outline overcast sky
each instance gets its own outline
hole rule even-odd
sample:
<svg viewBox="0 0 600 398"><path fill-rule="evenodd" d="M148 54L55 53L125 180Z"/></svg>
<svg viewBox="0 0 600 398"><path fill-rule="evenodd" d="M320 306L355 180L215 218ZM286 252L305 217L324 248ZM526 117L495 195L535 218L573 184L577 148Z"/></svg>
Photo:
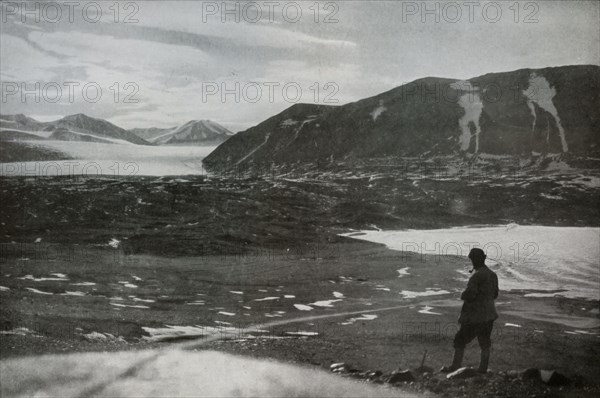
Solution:
<svg viewBox="0 0 600 398"><path fill-rule="evenodd" d="M316 2L231 2L225 6L223 2L135 1L113 6L114 1L101 1L88 5L82 1L73 9L64 4L31 3L24 14L25 3L3 2L0 43L0 64L3 95L1 113L24 113L40 120L52 120L69 114L82 113L106 119L122 127L171 127L195 119L211 119L235 131L246 129L292 105L295 101L343 104L377 94L421 77L432 76L466 79L491 72L572 64L600 64L599 2L550 1L528 2L473 2L471 7L462 2L427 2L429 13L422 9L422 2L361 1ZM34 83L40 83L39 103L31 93L22 100L23 81L35 92ZM234 12L223 15L224 7ZM103 95L97 100L98 87ZM223 99L222 89L229 90Z"/></svg>

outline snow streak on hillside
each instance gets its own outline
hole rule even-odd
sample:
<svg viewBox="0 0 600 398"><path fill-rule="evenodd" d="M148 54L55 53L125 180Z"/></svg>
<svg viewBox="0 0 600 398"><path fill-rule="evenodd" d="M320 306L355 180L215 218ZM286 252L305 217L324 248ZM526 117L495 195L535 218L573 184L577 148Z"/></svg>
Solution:
<svg viewBox="0 0 600 398"><path fill-rule="evenodd" d="M557 126L562 146L562 152L568 152L568 147L565 135L565 131L563 127L555 105L554 104L553 99L556 94L556 89L550 85L546 78L532 73L529 80L529 87L522 92L528 98L528 105L534 118L532 128L532 134L534 130L537 120L537 116L535 108L533 104L537 104L540 108L551 114ZM547 143L549 140L549 132L546 139Z"/></svg>
<svg viewBox="0 0 600 398"><path fill-rule="evenodd" d="M451 84L451 87L457 90L466 91L466 93L462 94L457 103L464 109L465 113L459 120L459 124L461 131L461 135L459 139L461 150L466 151L469 149L472 137L475 136L475 153L479 153L479 138L481 131L479 120L481 116L483 108L483 104L479 94L469 81L461 81ZM474 126L475 131L473 134L471 124Z"/></svg>

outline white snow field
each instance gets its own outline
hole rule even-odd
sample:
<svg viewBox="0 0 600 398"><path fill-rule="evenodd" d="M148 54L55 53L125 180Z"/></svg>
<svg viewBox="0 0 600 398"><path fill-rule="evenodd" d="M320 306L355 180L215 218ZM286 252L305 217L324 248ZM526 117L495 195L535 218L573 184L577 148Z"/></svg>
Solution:
<svg viewBox="0 0 600 398"><path fill-rule="evenodd" d="M105 397L294 397L420 397L426 396L393 388L363 383L333 375L325 371L311 367L292 365L270 360L258 360L211 351L196 352L172 349L105 353L88 353L7 359L0 362L0 396L5 397L37 396L72 397L92 396Z"/></svg>
<svg viewBox="0 0 600 398"><path fill-rule="evenodd" d="M0 164L2 176L53 176L57 175L92 176L98 175L119 176L132 176L202 175L207 173L202 166L201 160L216 148L212 146L149 146L130 144L113 144L66 141L25 141L30 145L35 145L60 151L74 158L73 160L63 160L7 163Z"/></svg>
<svg viewBox="0 0 600 398"><path fill-rule="evenodd" d="M357 239L381 243L394 250L414 252L426 255L455 255L464 256L466 265L470 264L466 257L471 247L482 247L488 256L486 264L499 275L500 290L533 290L553 296L557 295L573 298L599 299L600 293L600 228L580 227L519 226L513 223L507 226L477 227L463 227L429 230L378 231L366 230L360 235L353 233L343 235ZM464 268L457 270L466 279L470 275Z"/></svg>

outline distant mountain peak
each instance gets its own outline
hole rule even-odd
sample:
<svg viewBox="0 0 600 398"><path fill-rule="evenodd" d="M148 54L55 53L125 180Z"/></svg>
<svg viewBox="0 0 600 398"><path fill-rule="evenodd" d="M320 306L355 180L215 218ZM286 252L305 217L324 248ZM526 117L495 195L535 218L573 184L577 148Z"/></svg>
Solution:
<svg viewBox="0 0 600 398"><path fill-rule="evenodd" d="M106 120L89 116L83 113L78 113L76 114L68 115L59 120L70 122L88 122L103 123L112 125L116 127L118 127Z"/></svg>
<svg viewBox="0 0 600 398"><path fill-rule="evenodd" d="M135 134L155 144L162 145L202 145L211 146L221 144L234 134L234 133L217 123L208 119L198 119L196 120L191 120L177 127L169 129L150 128L142 129L131 129Z"/></svg>
<svg viewBox="0 0 600 398"><path fill-rule="evenodd" d="M78 114L73 114L65 116L61 119L59 120L70 121L80 121L85 120L103 121L105 120L95 118L84 114L82 113L76 113Z"/></svg>
<svg viewBox="0 0 600 398"><path fill-rule="evenodd" d="M83 113L75 114L67 115L57 120L49 122L39 122L22 114L0 114L0 128L4 130L11 130L11 134L16 135L15 130L19 130L23 133L32 132L45 132L41 136L45 139L71 141L78 141L112 143L127 142L142 145L154 144L161 145L186 145L215 146L220 144L235 134L216 122L208 119L191 120L180 126L168 128L137 128L126 130L104 119L89 116Z"/></svg>
<svg viewBox="0 0 600 398"><path fill-rule="evenodd" d="M44 139L71 141L79 141L113 143L120 143L127 142L142 145L148 145L148 142L132 133L105 120L88 116L81 113L66 116L60 119L49 122L39 122L34 119L22 114L10 115L0 115L0 127L4 130L11 130L13 135L16 130L22 133L37 132L44 132L44 134L37 134Z"/></svg>

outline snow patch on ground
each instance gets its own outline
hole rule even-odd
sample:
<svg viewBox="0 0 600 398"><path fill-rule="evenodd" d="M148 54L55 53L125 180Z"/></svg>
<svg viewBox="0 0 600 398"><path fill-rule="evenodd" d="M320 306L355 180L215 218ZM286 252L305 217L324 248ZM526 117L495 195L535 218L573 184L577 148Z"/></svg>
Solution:
<svg viewBox="0 0 600 398"><path fill-rule="evenodd" d="M28 335L38 337L42 337L35 332L30 330L30 329L22 327L21 327L10 330L0 330L0 335L19 335L24 336Z"/></svg>
<svg viewBox="0 0 600 398"><path fill-rule="evenodd" d="M358 321L367 321L376 319L379 316L372 314L364 314L359 317L351 318L350 318L344 322L341 323L341 325L349 325L354 323Z"/></svg>
<svg viewBox="0 0 600 398"><path fill-rule="evenodd" d="M232 327L222 327L200 326L176 326L166 325L162 328L141 327L150 336L144 336L142 339L152 341L160 341L182 337L198 337L222 334L223 335L236 335L236 328Z"/></svg>
<svg viewBox="0 0 600 398"><path fill-rule="evenodd" d="M311 303L309 304L311 305L319 307L333 307L333 303L336 302L343 301L340 299L336 299L334 300L322 300Z"/></svg>
<svg viewBox="0 0 600 398"><path fill-rule="evenodd" d="M61 294L61 295L72 296L85 296L86 294L86 293L79 291L64 291L66 292Z"/></svg>
<svg viewBox="0 0 600 398"><path fill-rule="evenodd" d="M557 195L553 195L542 193L541 192L540 196L547 199L556 200L563 200L565 199L561 196Z"/></svg>
<svg viewBox="0 0 600 398"><path fill-rule="evenodd" d="M108 245L116 249L119 247L120 243L120 241L114 238L112 238L108 243Z"/></svg>
<svg viewBox="0 0 600 398"><path fill-rule="evenodd" d="M441 313L435 312L430 311L435 308L427 305L424 305L422 309L418 311L419 313L433 315L442 315Z"/></svg>
<svg viewBox="0 0 600 398"><path fill-rule="evenodd" d="M66 275L64 274L55 273L53 274L49 274L55 276L53 277L44 277L36 278L32 276L34 275L27 275L23 277L18 278L16 279L27 280L31 280L36 282L45 281L67 281L70 279L66 278Z"/></svg>
<svg viewBox="0 0 600 398"><path fill-rule="evenodd" d="M413 298L431 296L437 295L450 294L450 292L446 290L427 288L425 289L427 290L421 292L405 290L400 291L399 294L404 296L404 298Z"/></svg>
<svg viewBox="0 0 600 398"><path fill-rule="evenodd" d="M112 305L118 307L134 308L141 309L146 309L150 308L150 307L143 305L128 305L116 303L111 302L110 305Z"/></svg>
<svg viewBox="0 0 600 398"><path fill-rule="evenodd" d="M135 297L130 297L133 301L138 302L154 303L155 301L156 300L150 299L143 299Z"/></svg>
<svg viewBox="0 0 600 398"><path fill-rule="evenodd" d="M253 301L261 302L264 301L270 301L277 300L281 297L277 297L273 296L271 297L267 297L259 299L254 299Z"/></svg>
<svg viewBox="0 0 600 398"><path fill-rule="evenodd" d="M164 325L166 326L161 328L141 327L149 335L142 338L149 341L162 341L176 338L187 337L217 337L222 339L231 337L238 338L245 335L260 334L268 333L268 331L255 327L250 326L245 328L225 326L203 326L199 325L189 326ZM229 325L229 323L221 321L215 321L216 323L224 325Z"/></svg>
<svg viewBox="0 0 600 398"><path fill-rule="evenodd" d="M288 335L305 336L317 336L318 334L318 332L300 331L295 331L293 332L286 332L284 333Z"/></svg>
<svg viewBox="0 0 600 398"><path fill-rule="evenodd" d="M264 316L268 318L280 317L281 319L282 315L279 311L275 311L277 312L267 313L265 313ZM284 311L283 313L285 313Z"/></svg>
<svg viewBox="0 0 600 398"><path fill-rule="evenodd" d="M228 316L234 316L237 314L233 313L224 311L219 311L218 314Z"/></svg>
<svg viewBox="0 0 600 398"><path fill-rule="evenodd" d="M85 334L84 333L83 337L91 341L99 341L116 340L115 336L109 333L105 333L95 332L96 331ZM123 341L125 341L120 337L119 336L118 340Z"/></svg>
<svg viewBox="0 0 600 398"><path fill-rule="evenodd" d="M505 323L505 325L503 326L512 327L521 328L522 326L517 324L511 323Z"/></svg>
<svg viewBox="0 0 600 398"><path fill-rule="evenodd" d="M48 295L53 295L53 293L49 292L42 291L34 288L25 288L25 289L30 291L34 293Z"/></svg>
<svg viewBox="0 0 600 398"><path fill-rule="evenodd" d="M561 296L561 293L559 292L547 293L541 293L537 292L539 293L528 293L523 296L526 297L534 297L541 298L554 297Z"/></svg>
<svg viewBox="0 0 600 398"><path fill-rule="evenodd" d="M119 281L118 283L123 285L124 287L131 288L137 288L138 286L131 283L127 281Z"/></svg>

